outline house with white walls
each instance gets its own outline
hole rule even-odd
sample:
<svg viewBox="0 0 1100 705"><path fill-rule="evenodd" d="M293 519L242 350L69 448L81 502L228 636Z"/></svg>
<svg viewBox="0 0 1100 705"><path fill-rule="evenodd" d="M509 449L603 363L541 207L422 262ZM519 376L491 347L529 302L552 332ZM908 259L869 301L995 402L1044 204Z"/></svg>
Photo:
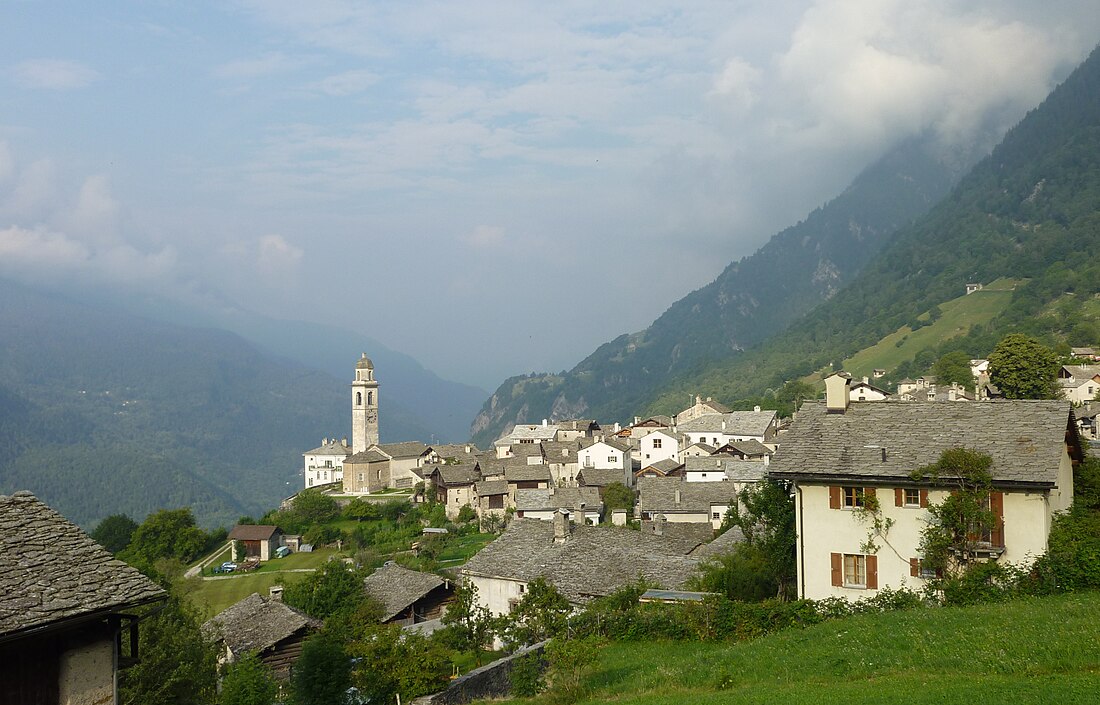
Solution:
<svg viewBox="0 0 1100 705"><path fill-rule="evenodd" d="M840 597L853 600L873 595L882 588L921 588L930 576L921 566L920 537L929 515L928 507L943 500L957 486L958 478L914 479L913 472L936 462L945 450L964 447L991 456L992 489L988 501L997 523L981 543L983 559L1022 564L1045 552L1053 515L1070 507L1073 495L1073 466L1084 458L1073 412L1068 401L1000 400L971 404L887 401L851 403L848 392L849 378L836 374L826 380L826 401L803 404L770 465L768 477L789 482L796 502L798 596L813 599ZM862 509L870 496L889 528L868 546L868 525Z"/></svg>

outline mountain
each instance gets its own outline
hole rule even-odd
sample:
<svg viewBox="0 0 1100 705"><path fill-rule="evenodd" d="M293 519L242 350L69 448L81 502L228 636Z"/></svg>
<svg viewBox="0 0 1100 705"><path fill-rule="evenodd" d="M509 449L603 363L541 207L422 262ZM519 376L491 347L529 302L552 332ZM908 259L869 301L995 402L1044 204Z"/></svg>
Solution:
<svg viewBox="0 0 1100 705"><path fill-rule="evenodd" d="M921 215L947 193L965 168L976 159L966 154L947 154L932 136L904 142L861 173L845 191L799 223L776 234L754 254L728 266L713 282L679 300L643 331L607 342L566 374L516 376L504 382L483 406L471 429L475 442L487 444L512 424L524 421L585 415L607 420L621 420L640 411L671 377L688 377L773 335L849 282L899 229Z"/></svg>
<svg viewBox="0 0 1100 705"><path fill-rule="evenodd" d="M398 404L404 416L401 420L402 432L397 440L419 440L439 442L463 442L468 438L470 420L477 414L487 392L477 387L443 379L406 354L393 350L378 340L354 331L311 321L279 320L242 309L231 302L185 303L151 295L136 296L130 290L112 290L102 287L94 292L81 292L81 298L93 297L108 306L120 308L136 315L192 327L221 329L235 333L256 345L267 354L288 359L311 368L321 370L339 379L349 379L352 366L361 352L366 352L379 368L385 398Z"/></svg>
<svg viewBox="0 0 1100 705"><path fill-rule="evenodd" d="M973 356L986 355L1001 336L1018 331L1041 337L1051 344L1090 345L1100 344L1100 48L1008 133L1000 144L965 177L945 200L913 225L899 231L893 240L846 288L779 335L756 347L688 374L668 378L659 392L640 406L647 410L673 409L689 390L701 389L727 400L751 397L828 366L836 366L889 335L917 329L943 315L940 305L963 295L967 283L1014 282L1010 297L987 322L973 322L956 330L955 335L899 364L897 369L919 369L946 352L959 349Z"/></svg>
<svg viewBox="0 0 1100 705"><path fill-rule="evenodd" d="M299 487L302 453L318 445L323 436L347 436L350 424L349 385L355 358L348 359L341 379L286 359L273 358L239 336L222 330L188 327L150 320L112 307L78 301L0 279L0 493L29 489L78 523L89 526L110 513L125 512L138 519L156 508L189 505L205 525L230 523L243 513L261 513ZM422 423L401 404L382 395L381 430L384 441L418 438Z"/></svg>

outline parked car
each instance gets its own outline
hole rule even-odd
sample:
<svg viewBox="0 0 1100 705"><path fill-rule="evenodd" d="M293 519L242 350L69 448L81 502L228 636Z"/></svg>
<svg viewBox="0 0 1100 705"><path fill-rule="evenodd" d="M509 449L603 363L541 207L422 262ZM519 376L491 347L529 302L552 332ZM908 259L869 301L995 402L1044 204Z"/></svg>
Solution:
<svg viewBox="0 0 1100 705"><path fill-rule="evenodd" d="M284 558L291 553L290 547L286 546L279 546L275 551L275 556L278 558Z"/></svg>
<svg viewBox="0 0 1100 705"><path fill-rule="evenodd" d="M219 567L222 570L219 572L223 572L227 573L232 572L237 569L238 565L232 561L227 561L222 563Z"/></svg>

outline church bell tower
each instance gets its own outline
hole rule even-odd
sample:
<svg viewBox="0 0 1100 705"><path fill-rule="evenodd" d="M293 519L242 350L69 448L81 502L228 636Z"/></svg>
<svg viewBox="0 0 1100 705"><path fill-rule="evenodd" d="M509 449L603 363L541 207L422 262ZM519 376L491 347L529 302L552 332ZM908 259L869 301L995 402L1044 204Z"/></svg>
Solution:
<svg viewBox="0 0 1100 705"><path fill-rule="evenodd" d="M363 353L361 359L356 362L355 375L352 385L352 454L364 451L372 445L379 443L378 400L378 383L374 377L374 367L372 361Z"/></svg>

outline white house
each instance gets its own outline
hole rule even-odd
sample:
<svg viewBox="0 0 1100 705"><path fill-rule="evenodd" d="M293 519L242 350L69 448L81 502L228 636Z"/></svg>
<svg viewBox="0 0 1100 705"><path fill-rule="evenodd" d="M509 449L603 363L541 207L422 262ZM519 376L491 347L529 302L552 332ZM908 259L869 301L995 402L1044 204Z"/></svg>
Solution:
<svg viewBox="0 0 1100 705"><path fill-rule="evenodd" d="M1100 390L1100 365L1066 365L1061 367L1058 374L1058 383L1064 397L1076 405L1080 405L1087 401L1093 401Z"/></svg>
<svg viewBox="0 0 1100 705"><path fill-rule="evenodd" d="M622 471L622 482L628 486L631 486L633 450L627 445L616 440L602 440L581 448L577 454L577 469L613 469Z"/></svg>
<svg viewBox="0 0 1100 705"><path fill-rule="evenodd" d="M1018 564L1045 552L1053 513L1069 508L1073 493L1072 466L1083 457L1072 412L1067 401L997 400L979 404L901 402L849 403L843 384L823 402L808 402L801 408L770 465L769 477L791 481L796 504L798 587L800 597L818 599L837 596L856 600L883 588L920 588L928 574L921 569L920 534L928 517L927 505L941 501L953 487L949 478L940 483L913 480L910 472L936 462L945 449L970 448L993 458L990 506L999 519L985 545L988 558ZM882 536L876 537L877 550L866 551L870 528L859 510L868 495L876 497L882 519L893 523Z"/></svg>
<svg viewBox="0 0 1100 705"><path fill-rule="evenodd" d="M655 430L639 439L639 447L638 458L643 468L664 460L675 460L679 457L680 441L674 433L664 430Z"/></svg>
<svg viewBox="0 0 1100 705"><path fill-rule="evenodd" d="M849 393L852 401L881 401L889 397L889 392L873 385L869 381L868 377L863 377L861 381L851 385Z"/></svg>
<svg viewBox="0 0 1100 705"><path fill-rule="evenodd" d="M756 440L763 443L773 441L778 429L778 419L777 412L773 410L764 410L757 407L751 411L736 411L725 414L713 414L705 415L679 425L676 430L683 435L686 444L703 443L717 448L734 441Z"/></svg>
<svg viewBox="0 0 1100 705"><path fill-rule="evenodd" d="M351 448L348 444L347 439L339 440L324 438L318 447L304 453L304 484L306 488L336 482L343 482L343 462L351 453Z"/></svg>

